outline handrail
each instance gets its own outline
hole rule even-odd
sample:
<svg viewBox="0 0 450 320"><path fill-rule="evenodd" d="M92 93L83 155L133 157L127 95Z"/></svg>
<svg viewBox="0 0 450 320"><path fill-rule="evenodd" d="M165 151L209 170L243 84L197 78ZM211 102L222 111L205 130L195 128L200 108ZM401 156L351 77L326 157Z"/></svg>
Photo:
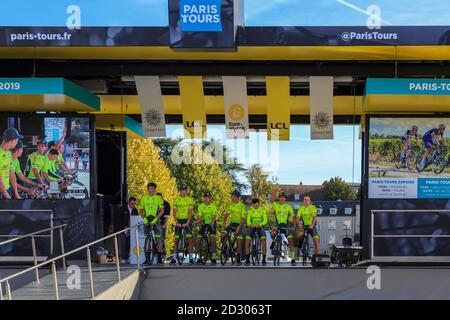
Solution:
<svg viewBox="0 0 450 320"><path fill-rule="evenodd" d="M52 271L56 271L55 265L56 261L61 259L65 260L66 257L87 248L88 260L88 266L90 275L91 283L91 297L94 298L93 284L92 277L92 271L90 255L90 247L106 240L114 237L117 270L118 274L119 282L120 280L120 269L119 262L117 258L118 254L118 249L117 236L130 230L135 229L136 235L136 240L137 248L139 244L138 229L144 223L140 223L109 235L100 239L94 241L68 252L36 265L4 278L0 280L0 294L2 294L2 284L6 283L7 298L11 301L11 292L10 288L9 281L17 277L34 270L38 273L38 269L49 264L52 264ZM57 286L55 288L55 294L58 301L59 297ZM137 268L140 269L140 263L138 255L137 264Z"/></svg>
<svg viewBox="0 0 450 320"><path fill-rule="evenodd" d="M67 224L64 224L41 230L37 231L24 235L17 237L12 238L14 239L5 240L7 241L0 242L0 246L16 241L30 237L35 235L49 231L50 231L67 226Z"/></svg>

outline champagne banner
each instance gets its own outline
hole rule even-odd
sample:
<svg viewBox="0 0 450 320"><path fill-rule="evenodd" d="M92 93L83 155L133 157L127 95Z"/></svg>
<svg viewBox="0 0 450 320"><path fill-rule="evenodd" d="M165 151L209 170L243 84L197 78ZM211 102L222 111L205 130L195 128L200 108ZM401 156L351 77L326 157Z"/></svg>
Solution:
<svg viewBox="0 0 450 320"><path fill-rule="evenodd" d="M201 76L178 76L179 83L181 103L184 132L184 137L187 139L199 139L206 138L206 112L204 98L203 81Z"/></svg>
<svg viewBox="0 0 450 320"><path fill-rule="evenodd" d="M334 91L333 93L334 77L310 77L310 115L311 139L314 140L333 139L333 99Z"/></svg>
<svg viewBox="0 0 450 320"><path fill-rule="evenodd" d="M145 137L165 137L166 135L165 119L162 95L160 85L159 76L135 76L137 91L141 109L142 126Z"/></svg>
<svg viewBox="0 0 450 320"><path fill-rule="evenodd" d="M290 79L286 76L266 76L267 100L267 118L268 140L275 140L288 141L290 137Z"/></svg>
<svg viewBox="0 0 450 320"><path fill-rule="evenodd" d="M226 127L227 135L227 139L244 139L249 137L248 101L247 92L246 77L242 76L222 76L224 92L224 108Z"/></svg>

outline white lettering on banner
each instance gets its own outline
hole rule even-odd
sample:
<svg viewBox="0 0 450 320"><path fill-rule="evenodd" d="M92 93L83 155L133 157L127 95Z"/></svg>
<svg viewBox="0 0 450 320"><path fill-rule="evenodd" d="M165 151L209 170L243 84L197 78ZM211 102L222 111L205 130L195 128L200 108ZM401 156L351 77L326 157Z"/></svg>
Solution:
<svg viewBox="0 0 450 320"><path fill-rule="evenodd" d="M349 42L353 40L395 40L399 39L399 34L397 33L386 33L375 31L371 32L343 32L341 35L341 39L346 42Z"/></svg>
<svg viewBox="0 0 450 320"><path fill-rule="evenodd" d="M450 91L450 83L409 83L409 90L412 91L440 91L444 92L446 91Z"/></svg>
<svg viewBox="0 0 450 320"><path fill-rule="evenodd" d="M418 194L418 185L416 179L408 179L386 178L369 178L369 198L376 199L413 199L417 198Z"/></svg>
<svg viewBox="0 0 450 320"><path fill-rule="evenodd" d="M200 6L192 5L183 5L183 12L179 13L183 23L220 23L220 17L218 13L219 11L217 5L198 5Z"/></svg>

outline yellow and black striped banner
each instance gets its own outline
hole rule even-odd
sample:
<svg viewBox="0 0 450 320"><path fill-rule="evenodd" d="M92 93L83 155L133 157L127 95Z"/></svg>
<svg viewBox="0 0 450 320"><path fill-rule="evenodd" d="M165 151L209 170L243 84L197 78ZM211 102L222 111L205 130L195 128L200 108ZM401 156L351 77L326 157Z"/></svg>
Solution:
<svg viewBox="0 0 450 320"><path fill-rule="evenodd" d="M201 76L178 76L180 91L180 95L184 132L185 139L199 139L206 138L206 112L204 99L203 82Z"/></svg>
<svg viewBox="0 0 450 320"><path fill-rule="evenodd" d="M268 140L275 140L288 141L290 138L290 79L286 76L267 76L266 79L267 103L267 118Z"/></svg>

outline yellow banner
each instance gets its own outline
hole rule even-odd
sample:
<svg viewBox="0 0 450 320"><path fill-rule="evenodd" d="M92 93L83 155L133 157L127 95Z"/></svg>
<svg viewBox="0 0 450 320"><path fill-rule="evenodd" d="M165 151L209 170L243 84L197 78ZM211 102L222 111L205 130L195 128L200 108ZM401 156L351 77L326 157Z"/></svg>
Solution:
<svg viewBox="0 0 450 320"><path fill-rule="evenodd" d="M286 76L267 76L266 79L267 103L267 120L268 140L275 140L288 141L290 137L290 79Z"/></svg>
<svg viewBox="0 0 450 320"><path fill-rule="evenodd" d="M206 112L204 99L203 82L201 76L178 76L180 91L180 95L184 132L184 137L187 139L199 139L206 138Z"/></svg>

